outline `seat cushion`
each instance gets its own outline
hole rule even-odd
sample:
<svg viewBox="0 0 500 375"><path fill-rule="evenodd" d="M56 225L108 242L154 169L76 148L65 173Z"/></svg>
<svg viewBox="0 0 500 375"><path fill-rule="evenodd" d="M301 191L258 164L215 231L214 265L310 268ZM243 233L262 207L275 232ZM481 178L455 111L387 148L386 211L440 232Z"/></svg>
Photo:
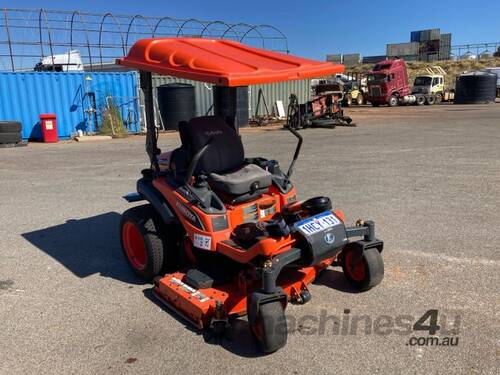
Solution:
<svg viewBox="0 0 500 375"><path fill-rule="evenodd" d="M245 164L243 166L222 174L214 173L210 173L208 180L212 188L233 195L240 195L266 188L270 186L272 182L271 174L269 172L254 164Z"/></svg>

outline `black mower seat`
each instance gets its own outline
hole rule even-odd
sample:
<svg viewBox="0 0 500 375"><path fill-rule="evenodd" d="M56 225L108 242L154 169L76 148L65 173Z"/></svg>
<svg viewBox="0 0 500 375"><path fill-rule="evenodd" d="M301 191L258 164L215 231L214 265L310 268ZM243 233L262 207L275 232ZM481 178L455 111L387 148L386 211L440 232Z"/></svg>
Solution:
<svg viewBox="0 0 500 375"><path fill-rule="evenodd" d="M271 173L256 165L245 162L243 145L240 137L234 129L227 125L223 118L214 116L195 117L188 122L178 124L183 148L191 159L199 150L209 143L210 145L199 161L195 174L205 174L211 187L215 190L232 195L239 195L262 192L270 186L272 182Z"/></svg>

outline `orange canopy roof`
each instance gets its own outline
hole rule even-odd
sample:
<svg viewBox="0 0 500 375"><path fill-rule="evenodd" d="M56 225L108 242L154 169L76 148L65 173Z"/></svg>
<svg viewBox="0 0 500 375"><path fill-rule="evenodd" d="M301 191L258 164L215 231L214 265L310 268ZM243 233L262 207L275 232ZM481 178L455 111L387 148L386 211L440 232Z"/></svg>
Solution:
<svg viewBox="0 0 500 375"><path fill-rule="evenodd" d="M211 83L224 86L244 86L248 85L302 79L340 73L345 70L343 65L317 61L247 46L240 43L228 40L197 38L151 38L137 41L130 50L127 56L116 60L118 64L135 68L155 73Z"/></svg>

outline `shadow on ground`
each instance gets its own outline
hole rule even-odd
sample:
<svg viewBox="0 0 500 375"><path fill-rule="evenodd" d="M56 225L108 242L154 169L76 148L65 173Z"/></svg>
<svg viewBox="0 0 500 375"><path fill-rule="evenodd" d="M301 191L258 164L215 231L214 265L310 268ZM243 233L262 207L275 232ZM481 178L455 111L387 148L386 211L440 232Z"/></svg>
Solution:
<svg viewBox="0 0 500 375"><path fill-rule="evenodd" d="M352 293L360 293L360 291L351 285L349 283L341 270L330 268L323 270L313 283L313 284L318 285L322 285L327 287L333 289L343 292Z"/></svg>
<svg viewBox="0 0 500 375"><path fill-rule="evenodd" d="M77 220L68 220L66 223L22 234L25 239L60 263L78 277L84 278L94 274L98 274L132 284L143 284L133 273L126 261L121 249L119 237L119 224L121 215L115 212L109 212L104 214Z"/></svg>

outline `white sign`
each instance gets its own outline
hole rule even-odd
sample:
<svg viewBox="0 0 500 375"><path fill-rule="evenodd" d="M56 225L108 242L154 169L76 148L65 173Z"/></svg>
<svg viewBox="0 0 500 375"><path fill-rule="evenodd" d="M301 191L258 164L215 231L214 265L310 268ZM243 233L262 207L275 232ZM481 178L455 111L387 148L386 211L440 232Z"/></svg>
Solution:
<svg viewBox="0 0 500 375"><path fill-rule="evenodd" d="M211 237L209 236L202 235L195 233L194 235L194 239L193 243L195 247L203 249L210 250L211 248Z"/></svg>

